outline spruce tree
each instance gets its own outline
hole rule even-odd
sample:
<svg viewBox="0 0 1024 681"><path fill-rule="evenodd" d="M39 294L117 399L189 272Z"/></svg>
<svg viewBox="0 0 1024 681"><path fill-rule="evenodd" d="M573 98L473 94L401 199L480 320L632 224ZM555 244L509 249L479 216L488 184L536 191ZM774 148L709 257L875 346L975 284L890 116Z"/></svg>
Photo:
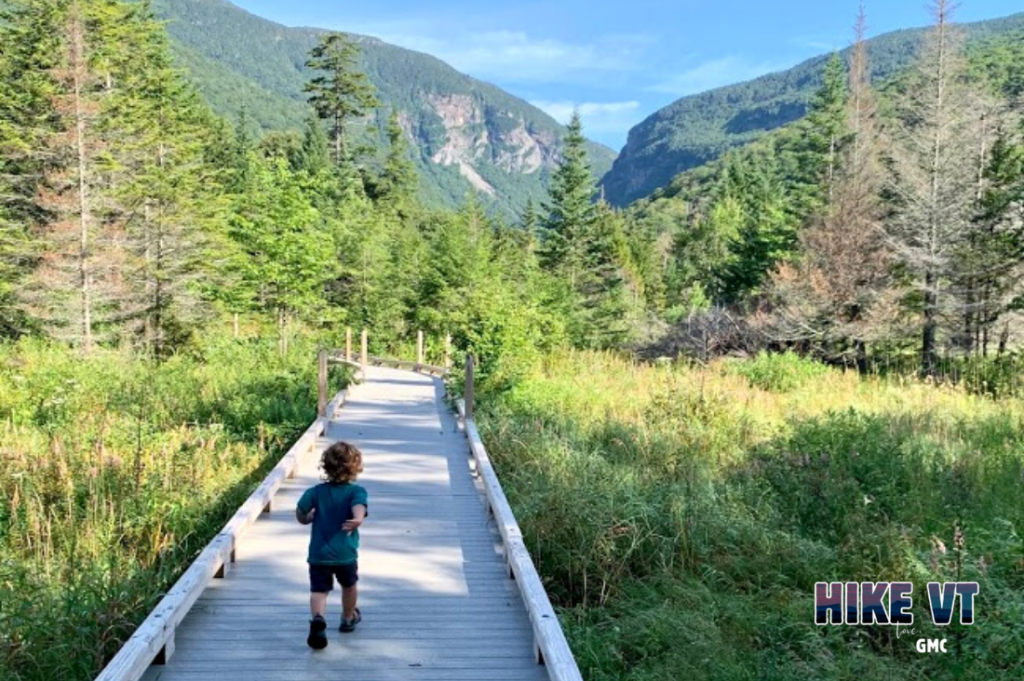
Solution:
<svg viewBox="0 0 1024 681"><path fill-rule="evenodd" d="M409 147L405 132L401 125L397 110L392 110L387 127L388 149L383 169L376 183L375 197L379 205L395 212L402 213L407 212L407 208L416 201L419 179L414 165L409 157Z"/></svg>
<svg viewBox="0 0 1024 681"><path fill-rule="evenodd" d="M336 32L322 37L319 43L311 52L306 66L321 73L310 80L305 89L310 95L310 102L319 117L329 123L333 158L336 167L341 168L349 158L349 150L346 137L348 123L365 115L369 111L379 106L373 87L366 75L359 68L359 47L353 38Z"/></svg>
<svg viewBox="0 0 1024 681"><path fill-rule="evenodd" d="M817 91L803 125L807 153L802 155L803 169L812 188L810 200L819 204L830 199L842 150L849 137L847 109L848 91L848 79L844 62L838 53L834 53L825 66L822 87Z"/></svg>
<svg viewBox="0 0 1024 681"><path fill-rule="evenodd" d="M39 262L20 294L28 313L40 321L50 333L88 353L99 341L113 337L116 303L124 295L120 274L124 259L115 236L115 226L102 218L107 188L104 167L110 158L106 150L112 141L104 105L112 83L108 77L108 55L116 46L102 42L105 32L112 28L104 6L84 0L73 0L65 4L26 2L24 18L31 22L45 16L52 38L42 43L54 51L37 52L40 62L50 68L40 68L37 62L29 67L33 78L44 82L50 96L49 125L39 146L48 146L52 161L44 166L38 180L33 233L43 248Z"/></svg>
<svg viewBox="0 0 1024 681"><path fill-rule="evenodd" d="M546 270L566 278L569 288L574 290L586 264L587 241L596 217L595 203L596 184L589 164L579 111L573 113L563 144L561 161L552 178L549 194L549 201L545 206L546 217L544 221L541 251L542 262Z"/></svg>
<svg viewBox="0 0 1024 681"><path fill-rule="evenodd" d="M292 166L297 170L303 170L313 176L330 167L330 144L322 123L316 113L311 109L304 128L301 146Z"/></svg>

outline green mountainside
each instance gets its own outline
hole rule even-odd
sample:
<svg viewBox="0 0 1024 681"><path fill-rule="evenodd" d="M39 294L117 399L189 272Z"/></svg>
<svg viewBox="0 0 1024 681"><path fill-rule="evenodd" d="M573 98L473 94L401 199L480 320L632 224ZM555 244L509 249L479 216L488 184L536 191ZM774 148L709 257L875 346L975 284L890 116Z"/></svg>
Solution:
<svg viewBox="0 0 1024 681"><path fill-rule="evenodd" d="M494 86L463 75L435 57L394 46L370 37L359 37L364 68L377 89L383 107L369 126L382 128L392 108L397 108L415 154L422 181L422 199L436 207L461 204L469 192L477 191L507 216L520 212L528 197L541 198L559 156L564 127L540 110ZM300 129L307 114L306 97L301 90L309 75L304 66L308 53L324 30L312 28L290 28L258 17L224 0L153 0L153 6L166 23L178 62L187 69L205 98L218 113L234 118L242 108L265 130ZM589 146L595 176L600 177L610 169L615 152L593 142Z"/></svg>
<svg viewBox="0 0 1024 681"><path fill-rule="evenodd" d="M821 86L824 66L829 57L825 55L805 61L792 69L680 99L655 113L630 131L627 143L611 170L602 180L607 199L613 204L622 206L647 196L670 183L678 174L712 161L731 148L749 143L776 129L804 117L812 94ZM921 28L886 33L867 42L873 79L879 81L891 77L912 62L924 33ZM1024 28L1024 12L1003 18L963 25L971 42L1004 34Z"/></svg>

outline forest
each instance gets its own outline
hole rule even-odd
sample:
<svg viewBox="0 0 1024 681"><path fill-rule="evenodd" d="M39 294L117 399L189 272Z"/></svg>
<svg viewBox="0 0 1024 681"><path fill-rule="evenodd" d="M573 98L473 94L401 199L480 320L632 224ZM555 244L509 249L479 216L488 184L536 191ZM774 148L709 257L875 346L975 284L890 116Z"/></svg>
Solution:
<svg viewBox="0 0 1024 681"><path fill-rule="evenodd" d="M346 328L368 329L377 355L407 356L419 330L433 347L450 334L458 363L470 352L478 359L481 427L587 679L889 678L1012 678L1024 663L1024 544L1018 491L1024 476L1021 343L1024 263L1024 34L999 35L965 46L949 2L939 0L914 66L872 86L862 12L851 50L828 61L806 117L676 178L652 196L621 210L606 203L599 190L578 114L569 126L546 195L533 197L517 220L495 214L472 192L458 210L439 210L422 200L411 138L398 107L384 99L359 66L360 44L341 34L324 34L307 57L309 108L302 130L261 134L248 112L216 116L175 61L166 30L148 2L113 0L10 0L0 14L0 669L10 680L91 679L315 412L315 349L342 345ZM801 610L816 580L876 578L893 572L918 583L965 573L982 584L983 626L955 629L955 663L915 656L887 630L820 630ZM364 144L369 119L384 121L377 144Z"/></svg>

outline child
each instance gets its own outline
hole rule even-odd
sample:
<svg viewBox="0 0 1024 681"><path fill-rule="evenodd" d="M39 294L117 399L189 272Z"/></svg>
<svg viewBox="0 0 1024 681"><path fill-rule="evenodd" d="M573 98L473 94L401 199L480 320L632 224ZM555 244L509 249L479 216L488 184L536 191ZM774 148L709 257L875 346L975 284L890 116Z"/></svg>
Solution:
<svg viewBox="0 0 1024 681"><path fill-rule="evenodd" d="M353 482L362 470L362 454L355 446L344 442L336 442L323 452L320 466L326 477L326 482L307 490L298 502L296 513L298 521L305 525L312 524L308 556L311 596L310 600L311 620L307 643L313 649L324 649L327 645L325 613L328 596L336 577L342 588L343 617L340 628L341 632L352 632L361 620L357 599L359 528L367 514L367 491Z"/></svg>

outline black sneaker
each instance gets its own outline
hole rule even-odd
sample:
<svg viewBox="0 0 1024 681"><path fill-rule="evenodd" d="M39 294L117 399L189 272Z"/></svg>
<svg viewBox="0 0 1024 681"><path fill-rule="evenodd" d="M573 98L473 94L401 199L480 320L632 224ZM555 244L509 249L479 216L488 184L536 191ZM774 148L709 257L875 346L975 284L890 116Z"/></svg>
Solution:
<svg viewBox="0 0 1024 681"><path fill-rule="evenodd" d="M355 617L351 620L347 620L343 618L339 630L344 633L350 633L354 631L357 625L362 619L360 610L356 607L355 612Z"/></svg>
<svg viewBox="0 0 1024 681"><path fill-rule="evenodd" d="M307 639L307 643L310 648L317 650L325 648L328 644L326 632L327 625L325 619L321 616L317 614L310 622L310 628L309 635Z"/></svg>

